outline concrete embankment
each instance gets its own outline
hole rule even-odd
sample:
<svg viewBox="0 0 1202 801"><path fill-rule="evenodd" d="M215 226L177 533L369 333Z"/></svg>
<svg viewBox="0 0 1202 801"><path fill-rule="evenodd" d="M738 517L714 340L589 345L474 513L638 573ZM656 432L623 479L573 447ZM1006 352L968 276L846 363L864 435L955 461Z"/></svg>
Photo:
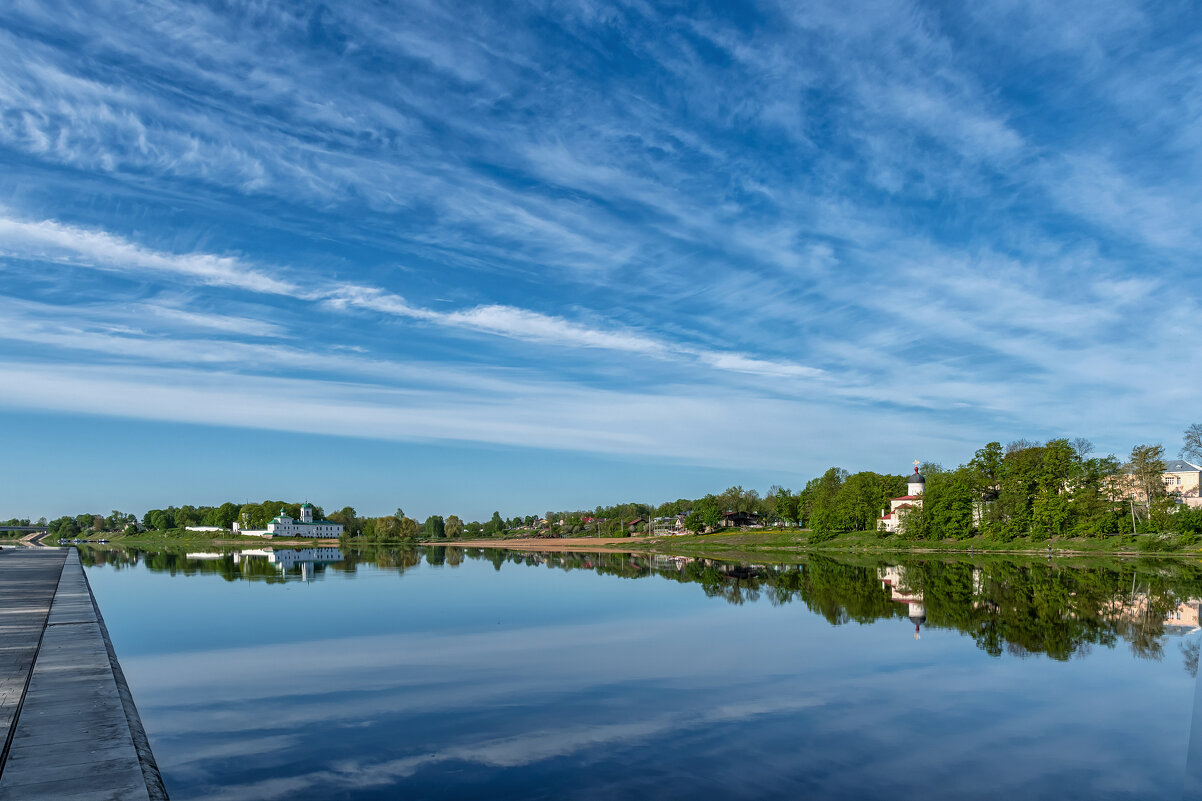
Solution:
<svg viewBox="0 0 1202 801"><path fill-rule="evenodd" d="M5 738L0 760L0 801L55 799L82 801L124 799L155 801L168 797L140 720L75 549L39 549L0 550L0 734Z"/></svg>

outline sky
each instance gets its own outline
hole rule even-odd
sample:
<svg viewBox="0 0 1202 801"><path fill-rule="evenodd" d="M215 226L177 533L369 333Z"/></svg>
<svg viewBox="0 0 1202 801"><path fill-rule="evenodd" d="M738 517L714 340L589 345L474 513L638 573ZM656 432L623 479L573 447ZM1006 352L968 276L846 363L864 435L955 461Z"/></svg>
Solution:
<svg viewBox="0 0 1202 801"><path fill-rule="evenodd" d="M1183 428L1201 418L1202 318L1199 299L1202 169L1202 10L1190 2L762 3L213 3L11 0L0 8L0 518L288 497L370 513L508 515L697 496L733 485L795 487L833 465L900 474L914 459L957 465L987 441L1087 436L1102 454L1160 441L1175 456Z"/></svg>

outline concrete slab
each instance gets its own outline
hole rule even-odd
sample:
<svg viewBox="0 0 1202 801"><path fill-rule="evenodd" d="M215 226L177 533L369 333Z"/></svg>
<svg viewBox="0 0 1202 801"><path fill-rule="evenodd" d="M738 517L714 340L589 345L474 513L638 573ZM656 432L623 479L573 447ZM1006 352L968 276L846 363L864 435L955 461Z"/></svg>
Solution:
<svg viewBox="0 0 1202 801"><path fill-rule="evenodd" d="M37 615L30 612L25 638L34 642L31 655L16 645L12 659L5 655L2 665L12 665L13 678L0 686L4 694L0 712L11 706L10 697L20 685L15 723L9 727L10 741L0 765L0 801L54 799L125 801L157 801L168 798L130 694L76 552L67 548L58 562L59 574L35 637ZM27 606L45 598L28 585L13 589L11 598L22 597ZM49 568L53 564L44 560L30 563ZM23 577L31 579L36 571L29 567ZM7 560L0 562L0 578L4 573ZM45 581L46 569L36 575ZM0 581L0 604L4 596Z"/></svg>

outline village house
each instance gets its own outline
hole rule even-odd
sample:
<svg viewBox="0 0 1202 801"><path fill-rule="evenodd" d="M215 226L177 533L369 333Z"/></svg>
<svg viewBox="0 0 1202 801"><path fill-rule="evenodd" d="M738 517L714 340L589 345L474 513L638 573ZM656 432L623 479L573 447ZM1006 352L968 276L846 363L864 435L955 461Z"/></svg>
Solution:
<svg viewBox="0 0 1202 801"><path fill-rule="evenodd" d="M689 533L685 527L686 514L675 515L655 518L652 522L652 533L656 536L667 536L684 535Z"/></svg>
<svg viewBox="0 0 1202 801"><path fill-rule="evenodd" d="M724 528L741 528L758 526L762 524L761 516L758 513L752 512L729 511L723 514L720 526Z"/></svg>

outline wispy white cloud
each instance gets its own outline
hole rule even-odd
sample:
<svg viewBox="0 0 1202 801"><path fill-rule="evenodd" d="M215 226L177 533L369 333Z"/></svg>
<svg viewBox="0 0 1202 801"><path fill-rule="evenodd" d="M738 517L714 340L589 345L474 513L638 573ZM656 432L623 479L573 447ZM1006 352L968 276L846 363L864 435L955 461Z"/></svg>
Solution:
<svg viewBox="0 0 1202 801"><path fill-rule="evenodd" d="M789 396L844 408L844 429L866 408L900 408L929 417L953 413L982 426L1046 430L1071 420L1065 393L1077 393L1078 425L1091 431L1112 426L1112 409L1146 421L1164 397L1187 397L1191 351L1161 346L1195 331L1196 301L1147 269L1194 280L1199 166L1192 156L1201 104L1189 84L1199 65L1177 11L1117 2L1049 11L1001 0L956 15L904 0L885 0L867 12L838 3L757 3L744 15L687 19L656 7L604 2L539 11L537 26L522 7L463 16L434 1L404 10L247 8L244 24L215 9L166 2L127 16L83 4L14 3L0 17L0 140L24 171L61 187L69 173L96 181L76 202L30 179L11 184L0 240L14 294L74 306L68 287L49 289L56 265L97 268L91 287L132 308L146 299L103 280L121 274L143 285L182 283L193 287L174 313L157 303L140 310L148 319L72 325L25 319L8 336L32 347L225 368L239 352L262 371L294 363L288 346L315 337L313 365L337 367L322 354L359 352L340 376L387 381L367 365L407 365L413 355L509 366L628 393L656 380L772 402ZM225 310L240 291L277 310L256 325L249 309ZM405 81L373 69L384 61L403 66ZM82 44L68 54L59 30ZM270 348L248 337L287 339Z"/></svg>
<svg viewBox="0 0 1202 801"><path fill-rule="evenodd" d="M207 285L245 289L250 291L284 295L298 293L297 285L271 277L250 267L236 257L205 254L175 254L144 248L122 237L99 230L68 225L51 220L25 221L5 216L0 218L0 256L42 260L123 272L133 270L170 276L182 276Z"/></svg>
<svg viewBox="0 0 1202 801"><path fill-rule="evenodd" d="M713 369L773 376L820 377L822 370L787 362L752 358L741 354L709 351L670 342L616 326L596 327L520 308L493 304L449 312L414 306L400 296L375 287L280 277L280 269L265 270L238 257L198 253L177 254L150 249L113 234L49 221L31 223L0 216L0 235L8 234L7 250L0 250L0 257L53 261L115 272L140 273L224 287L234 287L268 295L283 295L337 309L356 308L436 324L440 326L565 347L594 348L666 358L692 357ZM151 314L198 326L254 335L279 334L278 324L244 321L226 316L194 313L163 306L146 307Z"/></svg>

